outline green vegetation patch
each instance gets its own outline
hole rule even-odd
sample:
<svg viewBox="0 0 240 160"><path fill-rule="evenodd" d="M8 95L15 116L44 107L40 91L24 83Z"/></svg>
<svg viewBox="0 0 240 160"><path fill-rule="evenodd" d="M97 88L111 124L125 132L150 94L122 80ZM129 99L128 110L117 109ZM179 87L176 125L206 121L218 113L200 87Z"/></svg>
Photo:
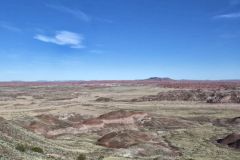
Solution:
<svg viewBox="0 0 240 160"><path fill-rule="evenodd" d="M22 144L16 144L18 145L14 148L17 150L21 152L25 152L27 150L27 146Z"/></svg>
<svg viewBox="0 0 240 160"><path fill-rule="evenodd" d="M87 155L81 154L77 157L77 160L86 160L87 159L86 156Z"/></svg>
<svg viewBox="0 0 240 160"><path fill-rule="evenodd" d="M43 149L39 147L30 146L23 144L17 144L15 148L17 150L21 152L26 152L28 150L33 151L31 152L44 153Z"/></svg>
<svg viewBox="0 0 240 160"><path fill-rule="evenodd" d="M43 149L39 147L31 147L30 150L34 152L43 153L44 153Z"/></svg>

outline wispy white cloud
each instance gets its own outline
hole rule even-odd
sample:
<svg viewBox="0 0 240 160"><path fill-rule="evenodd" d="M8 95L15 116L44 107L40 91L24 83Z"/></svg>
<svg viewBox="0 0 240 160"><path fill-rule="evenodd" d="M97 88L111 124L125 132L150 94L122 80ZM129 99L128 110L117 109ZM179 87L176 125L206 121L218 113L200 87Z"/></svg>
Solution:
<svg viewBox="0 0 240 160"><path fill-rule="evenodd" d="M69 14L79 19L87 22L91 21L91 17L81 10L79 9L74 9L70 8L60 5L53 5L47 4L46 6L48 7L56 10L62 12Z"/></svg>
<svg viewBox="0 0 240 160"><path fill-rule="evenodd" d="M219 19L229 19L240 18L240 12L237 12L235 13L223 14L215 16L214 17L214 18Z"/></svg>
<svg viewBox="0 0 240 160"><path fill-rule="evenodd" d="M43 42L56 44L59 45L63 45L70 46L72 48L84 48L84 45L82 44L84 39L82 35L73 32L67 31L57 31L54 36L48 36L40 34L35 35L34 38L35 39L39 40Z"/></svg>
<svg viewBox="0 0 240 160"><path fill-rule="evenodd" d="M6 22L2 21L0 21L0 27L7 30L14 32L21 32L22 30L21 29Z"/></svg>

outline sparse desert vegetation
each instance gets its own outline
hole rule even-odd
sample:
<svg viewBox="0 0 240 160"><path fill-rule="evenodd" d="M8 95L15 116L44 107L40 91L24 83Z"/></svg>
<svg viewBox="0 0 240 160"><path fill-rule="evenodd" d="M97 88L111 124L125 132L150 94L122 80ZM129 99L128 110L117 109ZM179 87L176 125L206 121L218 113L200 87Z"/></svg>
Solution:
<svg viewBox="0 0 240 160"><path fill-rule="evenodd" d="M240 85L239 81L229 82L194 82L177 81L166 79L152 79L140 81L111 81L38 83L0 83L0 157L5 160L18 159L32 160L36 159L80 160L128 160L132 159L153 160L210 160L214 159L223 160L238 159L240 155L239 144L240 123L239 119L240 109Z"/></svg>

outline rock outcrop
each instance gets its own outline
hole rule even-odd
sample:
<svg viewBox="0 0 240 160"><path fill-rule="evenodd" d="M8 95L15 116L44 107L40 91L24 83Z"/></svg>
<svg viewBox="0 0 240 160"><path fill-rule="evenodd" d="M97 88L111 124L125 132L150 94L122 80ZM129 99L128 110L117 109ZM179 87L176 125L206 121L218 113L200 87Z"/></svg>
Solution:
<svg viewBox="0 0 240 160"><path fill-rule="evenodd" d="M199 101L209 103L240 103L240 93L239 91L235 91L227 92L229 91L211 90L203 90L197 89L199 90L176 90L165 92L161 92L156 95L153 95L136 98L131 100L131 102L135 102L154 101Z"/></svg>
<svg viewBox="0 0 240 160"><path fill-rule="evenodd" d="M228 146L232 148L240 149L240 133L233 133L227 136L222 139L218 139L217 142L217 143Z"/></svg>

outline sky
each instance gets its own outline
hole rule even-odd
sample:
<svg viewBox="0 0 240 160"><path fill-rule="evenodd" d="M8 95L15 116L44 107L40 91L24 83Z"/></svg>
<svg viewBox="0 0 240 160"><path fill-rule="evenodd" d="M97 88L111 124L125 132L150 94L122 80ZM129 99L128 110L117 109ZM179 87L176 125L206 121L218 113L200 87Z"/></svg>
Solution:
<svg viewBox="0 0 240 160"><path fill-rule="evenodd" d="M175 79L196 79L203 80L226 79L240 79L240 0L134 0L13 0L0 0L0 81L27 81L50 80L117 80L144 79L150 77L169 77Z"/></svg>

